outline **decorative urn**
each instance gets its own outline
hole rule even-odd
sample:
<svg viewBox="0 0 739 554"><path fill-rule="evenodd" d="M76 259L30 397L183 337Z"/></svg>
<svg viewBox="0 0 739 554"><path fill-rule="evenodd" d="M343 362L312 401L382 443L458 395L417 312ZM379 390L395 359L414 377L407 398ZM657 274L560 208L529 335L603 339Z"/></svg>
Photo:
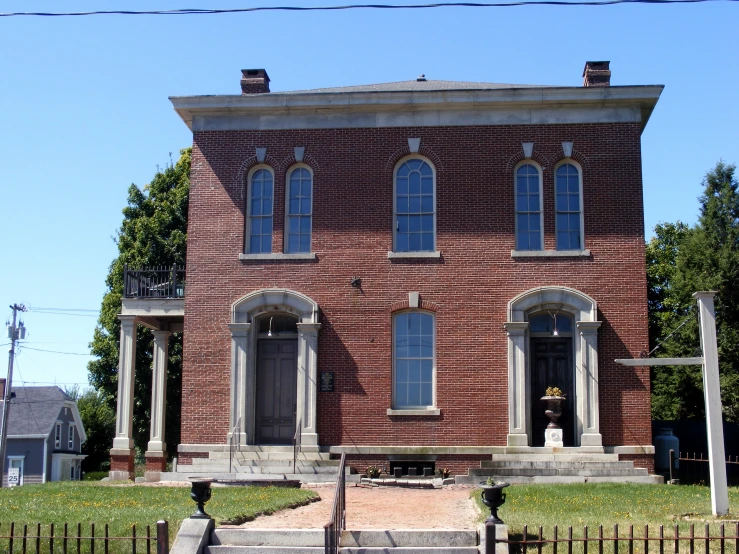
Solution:
<svg viewBox="0 0 739 554"><path fill-rule="evenodd" d="M210 500L212 494L211 483L215 480L199 477L192 478L190 497L197 503L197 509L189 518L198 519L211 519L210 515L207 514L204 509L204 505Z"/></svg>
<svg viewBox="0 0 739 554"><path fill-rule="evenodd" d="M502 524L504 523L499 517L497 511L504 503L507 495L503 492L504 488L509 486L510 484L506 482L491 483L489 479L488 482L481 482L480 485L482 488L481 497L483 504L491 510L491 515L486 521L486 523Z"/></svg>

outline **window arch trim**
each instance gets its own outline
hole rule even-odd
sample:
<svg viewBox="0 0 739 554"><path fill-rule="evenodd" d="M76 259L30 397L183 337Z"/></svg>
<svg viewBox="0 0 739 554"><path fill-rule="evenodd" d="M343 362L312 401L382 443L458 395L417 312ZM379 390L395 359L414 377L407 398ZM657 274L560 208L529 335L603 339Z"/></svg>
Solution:
<svg viewBox="0 0 739 554"><path fill-rule="evenodd" d="M265 164L258 164L251 168L247 174L245 232L244 249L246 253L251 255L258 254L264 255L272 253L274 226L274 207L275 185L275 172L273 168ZM271 222L270 227L269 240L270 248L266 250L259 249L257 252L252 249L252 221L256 218L252 215L253 189L253 179L256 173L261 170L265 170L271 175L272 183L272 189L270 211L270 216ZM267 218L260 214L259 219L265 219ZM266 236L265 232L259 236Z"/></svg>
<svg viewBox="0 0 739 554"><path fill-rule="evenodd" d="M313 251L313 237L312 233L313 213L313 205L315 177L313 168L307 164L303 163L297 163L291 165L287 170L285 174L285 203L284 224L283 251L287 254L307 254ZM300 169L306 169L310 176L310 191L309 212L307 215L310 219L310 224L307 233L309 237L307 250L302 249L292 250L289 247L290 231L290 219L291 215L297 215L302 218L307 214L290 214L291 188L291 178L294 172ZM304 233L299 233L299 237Z"/></svg>
<svg viewBox="0 0 739 554"><path fill-rule="evenodd" d="M553 169L553 177L554 185L553 189L554 201L555 231L555 250L566 252L588 252L586 248L584 226L583 180L583 172L582 167L578 162L571 158L566 158L559 161ZM566 165L570 165L576 169L578 176L579 212L579 224L580 244L579 248L569 249L562 249L558 248L558 239L559 227L557 223L557 216L560 212L557 208L557 173L559 169ZM563 212L567 214L572 212Z"/></svg>
<svg viewBox="0 0 739 554"><path fill-rule="evenodd" d="M515 245L515 251L520 252L536 252L544 250L544 221L543 198L543 170L540 164L531 158L525 158L517 163L513 169L514 203L515 233L514 237ZM518 172L524 165L531 165L537 170L538 174L539 216L539 248L533 249L525 249L519 248L519 223L518 219L519 212L517 202L518 204ZM521 212L524 213L532 213L530 212Z"/></svg>
<svg viewBox="0 0 739 554"><path fill-rule="evenodd" d="M393 169L393 220L392 251L387 253L389 258L408 257L440 257L440 253L437 250L437 192L436 194L437 172L436 167L432 161L426 157L416 154L413 154L403 157L397 161ZM410 243L408 250L399 250L398 240L399 230L398 203L398 173L400 168L407 162L412 160L419 160L427 165L431 169L432 175L432 223L431 228L432 244L430 249L426 249L410 250ZM412 212L408 211L407 214L417 213L420 215L425 212Z"/></svg>

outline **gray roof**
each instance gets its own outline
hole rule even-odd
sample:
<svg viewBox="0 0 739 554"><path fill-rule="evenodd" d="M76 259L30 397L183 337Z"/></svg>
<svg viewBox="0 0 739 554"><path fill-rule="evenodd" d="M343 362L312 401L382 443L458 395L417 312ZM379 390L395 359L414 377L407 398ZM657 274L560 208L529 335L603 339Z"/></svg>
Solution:
<svg viewBox="0 0 739 554"><path fill-rule="evenodd" d="M496 83L437 80L436 80L412 80L406 81L353 86L349 86L290 91L283 91L279 94L331 93L391 92L436 91L471 90L490 90L524 88L549 88L549 86L543 85L506 84Z"/></svg>
<svg viewBox="0 0 739 554"><path fill-rule="evenodd" d="M8 435L35 435L40 434L49 435L54 427L65 401L73 400L57 386L48 386L46 387L12 387L12 391L16 396L10 400L8 423Z"/></svg>

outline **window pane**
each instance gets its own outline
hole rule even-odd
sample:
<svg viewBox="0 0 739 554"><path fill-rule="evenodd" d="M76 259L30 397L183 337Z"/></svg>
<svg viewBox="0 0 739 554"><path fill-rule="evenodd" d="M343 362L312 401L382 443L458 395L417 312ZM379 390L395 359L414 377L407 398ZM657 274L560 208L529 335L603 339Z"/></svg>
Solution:
<svg viewBox="0 0 739 554"><path fill-rule="evenodd" d="M577 194L572 194L570 195L569 196L569 211L578 211L579 213L579 195Z"/></svg>
<svg viewBox="0 0 739 554"><path fill-rule="evenodd" d="M397 194L408 194L408 182L407 177L402 177L398 176L397 181Z"/></svg>
<svg viewBox="0 0 739 554"><path fill-rule="evenodd" d="M297 180L293 179L291 179L289 190L289 195L292 199L293 198L298 196L300 192L300 184Z"/></svg>
<svg viewBox="0 0 739 554"><path fill-rule="evenodd" d="M262 238L261 242L262 248L261 252L266 253L270 253L271 251L271 235L263 235Z"/></svg>
<svg viewBox="0 0 739 554"><path fill-rule="evenodd" d="M556 214L556 224L557 232L564 232L568 230L567 226L568 222L568 214Z"/></svg>
<svg viewBox="0 0 739 554"><path fill-rule="evenodd" d="M433 215L425 215L420 217L421 221L421 230L427 232L433 231Z"/></svg>
<svg viewBox="0 0 739 554"><path fill-rule="evenodd" d="M408 244L409 251L420 251L422 245L421 238L420 234L416 233L409 235Z"/></svg>
<svg viewBox="0 0 739 554"><path fill-rule="evenodd" d="M421 211L424 213L433 213L433 196L422 196L421 199Z"/></svg>
<svg viewBox="0 0 739 554"><path fill-rule="evenodd" d="M409 242L407 234L398 234L396 238L396 247L397 251L401 252L405 252L409 251Z"/></svg>
<svg viewBox="0 0 739 554"><path fill-rule="evenodd" d="M422 251L433 251L434 249L433 237L433 233L424 233L422 236L422 243L421 247Z"/></svg>
<svg viewBox="0 0 739 554"><path fill-rule="evenodd" d="M408 216L409 224L409 232L421 232L421 216L416 215Z"/></svg>
<svg viewBox="0 0 739 554"><path fill-rule="evenodd" d="M432 383L423 383L421 386L421 396L420 400L419 405L424 406L428 406L433 405L433 387Z"/></svg>
<svg viewBox="0 0 739 554"><path fill-rule="evenodd" d="M420 174L416 172L412 172L409 176L409 190L410 194L420 194L421 190L420 183Z"/></svg>
<svg viewBox="0 0 739 554"><path fill-rule="evenodd" d="M567 232L562 232L558 231L556 235L557 237L557 250L569 250L569 238Z"/></svg>
<svg viewBox="0 0 739 554"><path fill-rule="evenodd" d="M400 213L408 213L408 209L409 205L408 198L407 196L399 196L397 200L397 212Z"/></svg>
<svg viewBox="0 0 739 554"><path fill-rule="evenodd" d="M420 170L421 174L425 177L431 177L433 176L433 172L430 166L430 165L425 162L424 162L420 164Z"/></svg>
<svg viewBox="0 0 739 554"><path fill-rule="evenodd" d="M263 193L262 191L263 196L272 198L272 184L271 177L269 180L265 180L263 186Z"/></svg>
<svg viewBox="0 0 739 554"><path fill-rule="evenodd" d="M250 245L249 252L252 253L261 253L261 237L259 236L252 236L250 239Z"/></svg>
<svg viewBox="0 0 739 554"><path fill-rule="evenodd" d="M288 238L288 253L290 253L297 252L299 247L299 235L291 234L290 234Z"/></svg>
<svg viewBox="0 0 739 554"><path fill-rule="evenodd" d="M407 383L403 382L396 382L396 390L395 399L398 407L405 407L409 405L408 400Z"/></svg>
<svg viewBox="0 0 739 554"><path fill-rule="evenodd" d="M304 234L306 233L310 233L311 229L311 217L309 216L304 216L300 218L300 232Z"/></svg>
<svg viewBox="0 0 739 554"><path fill-rule="evenodd" d="M533 232L529 234L529 250L538 250L542 249L541 241L541 237L538 232L534 233Z"/></svg>
<svg viewBox="0 0 739 554"><path fill-rule="evenodd" d="M529 211L536 212L540 211L539 210L539 198L538 194L534 195L533 194L529 196Z"/></svg>
<svg viewBox="0 0 739 554"><path fill-rule="evenodd" d="M310 252L311 246L311 235L309 234L303 234L300 238L300 252Z"/></svg>
<svg viewBox="0 0 739 554"><path fill-rule="evenodd" d="M421 181L422 186L421 187L421 192L426 195L433 195L433 178L430 176L427 177L423 177Z"/></svg>
<svg viewBox="0 0 739 554"><path fill-rule="evenodd" d="M539 214L533 214L529 215L529 230L532 232L536 231L537 233L540 229L540 224L541 220Z"/></svg>
<svg viewBox="0 0 739 554"><path fill-rule="evenodd" d="M409 213L419 213L421 206L421 200L420 196L411 196L409 199Z"/></svg>
<svg viewBox="0 0 739 554"><path fill-rule="evenodd" d="M311 181L312 180L308 179L304 181L303 180L301 187L301 192L302 196L307 197L311 197L312 193L311 188Z"/></svg>
<svg viewBox="0 0 739 554"><path fill-rule="evenodd" d="M517 219L518 229L519 233L526 233L529 229L528 222L529 224L529 218L527 214L518 214Z"/></svg>
<svg viewBox="0 0 739 554"><path fill-rule="evenodd" d="M408 406L420 406L421 404L420 390L420 386L416 383L409 383L408 392Z"/></svg>
<svg viewBox="0 0 739 554"><path fill-rule="evenodd" d="M300 200L298 199L290 199L289 206L289 214L297 214L299 213L300 205Z"/></svg>
<svg viewBox="0 0 739 554"><path fill-rule="evenodd" d="M303 198L301 201L301 214L306 215L310 214L311 212L311 202L310 198Z"/></svg>
<svg viewBox="0 0 739 554"><path fill-rule="evenodd" d="M396 363L396 382L407 382L408 372L408 364L407 360L398 360Z"/></svg>

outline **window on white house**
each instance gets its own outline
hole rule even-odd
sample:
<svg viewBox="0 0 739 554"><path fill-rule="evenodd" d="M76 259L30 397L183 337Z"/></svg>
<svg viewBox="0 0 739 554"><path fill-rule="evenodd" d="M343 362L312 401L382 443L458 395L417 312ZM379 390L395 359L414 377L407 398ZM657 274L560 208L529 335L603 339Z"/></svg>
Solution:
<svg viewBox="0 0 739 554"><path fill-rule="evenodd" d="M312 174L307 168L299 167L289 173L287 197L287 230L286 253L306 253L311 251L312 195Z"/></svg>
<svg viewBox="0 0 739 554"><path fill-rule="evenodd" d="M565 163L557 167L555 174L555 204L556 244L557 250L583 250L583 245L581 224L582 226L581 178L579 169L573 163Z"/></svg>
<svg viewBox="0 0 739 554"><path fill-rule="evenodd" d="M397 167L395 173L395 196L394 200L395 216L395 233L394 252L414 252L435 251L435 177L433 167L423 159L411 158L400 163Z"/></svg>
<svg viewBox="0 0 739 554"><path fill-rule="evenodd" d="M249 176L247 216L247 245L248 253L256 254L263 253L271 253L272 247L273 207L274 182L272 170L266 168L258 168Z"/></svg>
<svg viewBox="0 0 739 554"><path fill-rule="evenodd" d="M435 326L434 315L426 312L413 311L400 313L393 317L393 353L394 373L393 388L394 408L398 409L425 408L434 406Z"/></svg>
<svg viewBox="0 0 739 554"><path fill-rule="evenodd" d="M57 449L61 448L61 442L62 426L61 422L57 422L55 428L55 448Z"/></svg>
<svg viewBox="0 0 739 554"><path fill-rule="evenodd" d="M538 168L529 162L517 167L515 178L516 196L516 250L542 250L542 228L541 189L541 175Z"/></svg>
<svg viewBox="0 0 739 554"><path fill-rule="evenodd" d="M69 426L68 441L68 450L74 450L75 436L75 428L74 424L70 424Z"/></svg>

